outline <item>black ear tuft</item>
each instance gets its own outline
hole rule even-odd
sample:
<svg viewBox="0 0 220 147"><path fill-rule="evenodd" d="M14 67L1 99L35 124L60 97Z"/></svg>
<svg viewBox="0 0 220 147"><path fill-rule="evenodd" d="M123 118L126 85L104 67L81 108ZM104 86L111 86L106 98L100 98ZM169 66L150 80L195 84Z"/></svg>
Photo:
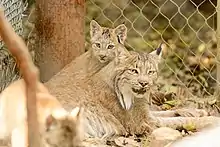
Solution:
<svg viewBox="0 0 220 147"><path fill-rule="evenodd" d="M156 50L156 54L159 55L160 55L161 51L162 51L162 47L163 43L162 42Z"/></svg>
<svg viewBox="0 0 220 147"><path fill-rule="evenodd" d="M162 57L162 54L165 47L165 44L161 43L158 48L157 48L153 51L148 54L150 54L154 56L156 56L160 58Z"/></svg>
<svg viewBox="0 0 220 147"><path fill-rule="evenodd" d="M118 43L122 44L120 39L119 35L117 35L117 39Z"/></svg>
<svg viewBox="0 0 220 147"><path fill-rule="evenodd" d="M115 34L117 35L117 39L119 43L124 44L125 40L127 37L127 27L123 24L119 25L114 29Z"/></svg>

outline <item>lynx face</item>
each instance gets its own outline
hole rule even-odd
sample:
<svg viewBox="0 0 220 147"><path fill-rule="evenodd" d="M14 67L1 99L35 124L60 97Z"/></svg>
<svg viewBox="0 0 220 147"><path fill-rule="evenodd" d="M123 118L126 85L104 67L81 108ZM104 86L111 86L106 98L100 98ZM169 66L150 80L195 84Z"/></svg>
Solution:
<svg viewBox="0 0 220 147"><path fill-rule="evenodd" d="M120 44L124 44L124 42L127 36L127 29L125 25L123 24L120 25L113 29L111 28L101 27L96 21L92 20L90 24L90 34L91 38L92 50L93 56L99 60L99 62L104 63L105 63L109 62L113 60L115 56L115 46L120 43Z"/></svg>
<svg viewBox="0 0 220 147"><path fill-rule="evenodd" d="M125 58L121 60L119 64L118 73L115 79L115 89L117 96L119 99L120 103L124 109L130 109L134 100L134 98L148 98L149 91L155 84L156 79L157 81L158 75L158 64L160 60L161 54L161 47L158 48L158 49L148 54L147 53L143 53L131 52L122 58ZM119 60L121 59L120 55L118 56Z"/></svg>
<svg viewBox="0 0 220 147"><path fill-rule="evenodd" d="M80 131L81 127L80 125L82 122L81 123L81 118L82 108L74 108L71 114L65 113L65 112L54 116L54 114L49 115L46 121L46 129L43 135L45 143L50 147L76 147L80 145L82 138L81 134L84 133Z"/></svg>

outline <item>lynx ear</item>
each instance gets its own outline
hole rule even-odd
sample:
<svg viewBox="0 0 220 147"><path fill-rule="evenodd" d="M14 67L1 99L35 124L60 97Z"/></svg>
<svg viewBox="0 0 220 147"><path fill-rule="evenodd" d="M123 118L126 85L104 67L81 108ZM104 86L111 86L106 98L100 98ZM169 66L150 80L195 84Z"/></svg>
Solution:
<svg viewBox="0 0 220 147"><path fill-rule="evenodd" d="M58 123L57 119L51 114L46 118L46 130L49 130L54 128L54 125L55 127Z"/></svg>
<svg viewBox="0 0 220 147"><path fill-rule="evenodd" d="M124 44L125 40L127 37L127 28L124 24L120 24L122 25L117 26L114 30L115 33L118 38L117 38L119 43Z"/></svg>
<svg viewBox="0 0 220 147"><path fill-rule="evenodd" d="M47 131L48 129L52 129L56 126L58 125L60 119L62 119L66 117L67 116L67 112L66 110L62 108L63 109L56 109L52 111L49 115L48 117L47 115L46 122L46 127Z"/></svg>
<svg viewBox="0 0 220 147"><path fill-rule="evenodd" d="M161 43L158 48L150 53L149 54L159 57L157 58L160 60L162 56L162 51L163 53L162 49L163 50L165 46L163 43Z"/></svg>
<svg viewBox="0 0 220 147"><path fill-rule="evenodd" d="M122 62L127 59L127 58L131 56L131 55L127 49L122 45L119 45L115 51L115 56L116 54L115 60L116 64L118 64Z"/></svg>
<svg viewBox="0 0 220 147"><path fill-rule="evenodd" d="M84 111L85 110L81 107L77 107L73 109L70 114L71 116L71 117L75 118L79 118L82 114Z"/></svg>
<svg viewBox="0 0 220 147"><path fill-rule="evenodd" d="M90 23L90 36L92 37L98 33L102 31L102 27L94 20L93 19Z"/></svg>

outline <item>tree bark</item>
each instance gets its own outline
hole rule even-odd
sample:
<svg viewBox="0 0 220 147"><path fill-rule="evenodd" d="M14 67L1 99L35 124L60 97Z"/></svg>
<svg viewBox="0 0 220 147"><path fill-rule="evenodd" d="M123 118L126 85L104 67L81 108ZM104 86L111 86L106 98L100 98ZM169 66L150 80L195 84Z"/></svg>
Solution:
<svg viewBox="0 0 220 147"><path fill-rule="evenodd" d="M85 52L84 41L84 27L85 5L85 0L36 0L37 11L38 17L36 23L36 29L38 38L35 50L36 56L36 63L40 70L41 75L40 76L42 82L46 82L54 75L62 69L62 68L76 57Z"/></svg>

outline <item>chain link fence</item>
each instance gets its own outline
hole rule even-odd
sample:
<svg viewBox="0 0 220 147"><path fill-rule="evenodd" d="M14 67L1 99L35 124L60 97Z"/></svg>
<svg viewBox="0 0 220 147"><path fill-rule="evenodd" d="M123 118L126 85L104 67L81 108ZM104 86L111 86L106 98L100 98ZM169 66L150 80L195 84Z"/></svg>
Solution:
<svg viewBox="0 0 220 147"><path fill-rule="evenodd" d="M23 31L23 27L22 22L23 15L22 15L27 6L27 1L17 0L0 0L0 5L4 10L5 16L9 22L12 26L15 31L18 35L22 35ZM0 91L1 91L10 83L14 80L20 77L19 76L17 69L16 71L16 66L15 61L6 48L0 38Z"/></svg>
<svg viewBox="0 0 220 147"><path fill-rule="evenodd" d="M217 24L217 0L180 0L176 1L172 0L123 0L119 1L115 0L86 0L86 40L89 44L89 24L92 19L95 19L100 25L110 27L115 27L123 22L128 27L128 35L125 46L130 50L139 50L149 52L156 48L163 41L167 46L163 53L164 61L161 67L161 75L159 81L158 79L159 90L164 91L168 91L176 93L180 95L204 97L212 95L215 93L217 84L217 70L216 66L218 62L217 57L217 40L216 36ZM4 5L6 17L13 26L16 32L20 35L23 33L22 18L22 14L28 3L20 0L0 0L1 5ZM0 73L1 76L0 81L0 91L12 80L18 78L15 68L14 60L9 55L0 42Z"/></svg>
<svg viewBox="0 0 220 147"><path fill-rule="evenodd" d="M87 6L86 23L86 39L89 43L89 24L92 19L95 19L101 25L109 27L115 27L123 22L128 28L128 35L126 43L126 47L130 50L140 50L149 52L157 47L162 41L168 46L164 51L164 62L161 66L161 77L158 81L159 85L159 90L166 91L171 91L183 96L191 96L206 97L214 94L217 82L216 78L217 51L216 26L217 28L217 0L170 0L123 0L119 1L115 0L90 0L86 1Z"/></svg>

